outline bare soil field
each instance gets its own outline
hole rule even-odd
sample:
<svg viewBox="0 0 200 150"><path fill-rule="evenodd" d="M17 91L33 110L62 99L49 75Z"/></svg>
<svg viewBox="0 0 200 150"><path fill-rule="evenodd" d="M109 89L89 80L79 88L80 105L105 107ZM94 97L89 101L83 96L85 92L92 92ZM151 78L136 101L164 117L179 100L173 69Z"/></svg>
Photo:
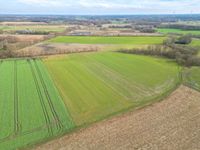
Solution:
<svg viewBox="0 0 200 150"><path fill-rule="evenodd" d="M93 125L90 127L52 141L48 143L35 148L37 150L56 150L60 149L65 150L95 150L101 149L108 150L124 149L157 150L195 150L200 149L200 93L185 86L181 86L176 90L167 98L163 101L144 108L115 117Z"/></svg>

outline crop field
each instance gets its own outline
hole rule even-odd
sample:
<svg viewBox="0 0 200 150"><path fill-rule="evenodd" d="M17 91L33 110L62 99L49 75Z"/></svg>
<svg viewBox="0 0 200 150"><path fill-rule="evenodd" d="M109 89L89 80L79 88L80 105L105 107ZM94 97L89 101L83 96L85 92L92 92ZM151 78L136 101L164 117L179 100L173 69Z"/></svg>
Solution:
<svg viewBox="0 0 200 150"><path fill-rule="evenodd" d="M163 94L172 89L179 83L179 68L176 64L165 59L161 59L144 56L140 56L125 54L114 52L98 52L96 53L90 53L74 54L58 57L52 57L44 59L44 62L50 73L59 91L60 91L64 101L76 125L78 126L90 123L105 118L105 117L130 108L134 108L143 106L154 101Z"/></svg>
<svg viewBox="0 0 200 150"><path fill-rule="evenodd" d="M157 29L157 32L165 34L171 33L184 34L190 34L199 35L200 33L200 31L196 30L184 30L178 29L164 28L161 28Z"/></svg>
<svg viewBox="0 0 200 150"><path fill-rule="evenodd" d="M183 75L184 79L184 83L189 86L198 90L200 90L200 67L193 67L191 68L186 68L184 71L184 77Z"/></svg>
<svg viewBox="0 0 200 150"><path fill-rule="evenodd" d="M0 62L0 100L0 120L0 149L6 150L15 149L32 144L36 142L45 140L53 136L60 134L64 131L69 130L74 127L74 124L57 90L56 90L52 81L46 70L40 60L24 59L26 60L5 60Z"/></svg>
<svg viewBox="0 0 200 150"><path fill-rule="evenodd" d="M50 42L61 43L71 43L88 44L138 44L136 45L145 44L162 44L162 43L165 38L166 37L158 36L144 36L126 37L102 37L84 36L61 36L54 38L48 41Z"/></svg>

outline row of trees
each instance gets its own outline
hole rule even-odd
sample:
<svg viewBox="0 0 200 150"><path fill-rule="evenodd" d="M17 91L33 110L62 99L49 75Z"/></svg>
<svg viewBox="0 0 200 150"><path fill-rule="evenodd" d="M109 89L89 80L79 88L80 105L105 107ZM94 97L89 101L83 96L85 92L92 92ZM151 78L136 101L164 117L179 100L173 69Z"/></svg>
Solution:
<svg viewBox="0 0 200 150"><path fill-rule="evenodd" d="M193 25L179 24L166 24L158 26L161 28L172 28L186 30L200 30L200 26L198 25Z"/></svg>
<svg viewBox="0 0 200 150"><path fill-rule="evenodd" d="M186 46L177 45L173 44L168 45L164 44L165 45L160 45L150 46L145 49L141 49L125 50L119 50L119 52L126 53L137 54L141 55L145 55L156 56L163 57L175 60L178 64L185 66L200 66L200 58L197 56L198 50L192 47Z"/></svg>
<svg viewBox="0 0 200 150"><path fill-rule="evenodd" d="M16 33L14 34L21 34L34 35L47 35L51 33L46 31L41 31L27 30L18 30L14 32Z"/></svg>

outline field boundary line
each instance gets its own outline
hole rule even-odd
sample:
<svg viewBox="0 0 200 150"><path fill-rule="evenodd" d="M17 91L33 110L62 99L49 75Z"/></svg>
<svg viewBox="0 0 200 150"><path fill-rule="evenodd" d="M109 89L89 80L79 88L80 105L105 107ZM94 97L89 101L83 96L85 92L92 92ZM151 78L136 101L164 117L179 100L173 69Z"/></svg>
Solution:
<svg viewBox="0 0 200 150"><path fill-rule="evenodd" d="M194 90L198 92L200 92L200 89L199 89L196 87L188 83L183 83L183 85Z"/></svg>

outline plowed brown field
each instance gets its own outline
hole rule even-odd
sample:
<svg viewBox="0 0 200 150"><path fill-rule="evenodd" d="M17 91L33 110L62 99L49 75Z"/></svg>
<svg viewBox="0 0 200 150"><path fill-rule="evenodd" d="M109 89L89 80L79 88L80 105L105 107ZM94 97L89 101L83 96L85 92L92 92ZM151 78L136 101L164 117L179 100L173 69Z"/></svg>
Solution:
<svg viewBox="0 0 200 150"><path fill-rule="evenodd" d="M88 128L79 131L55 140L48 143L40 146L34 149L41 150L56 150L60 149L65 150L71 149L69 150L104 150L137 149L144 150L148 149L155 150L195 150L200 149L200 93L184 86L181 86L175 91L167 98L163 101L139 110L127 113L120 116L115 117L93 125Z"/></svg>

